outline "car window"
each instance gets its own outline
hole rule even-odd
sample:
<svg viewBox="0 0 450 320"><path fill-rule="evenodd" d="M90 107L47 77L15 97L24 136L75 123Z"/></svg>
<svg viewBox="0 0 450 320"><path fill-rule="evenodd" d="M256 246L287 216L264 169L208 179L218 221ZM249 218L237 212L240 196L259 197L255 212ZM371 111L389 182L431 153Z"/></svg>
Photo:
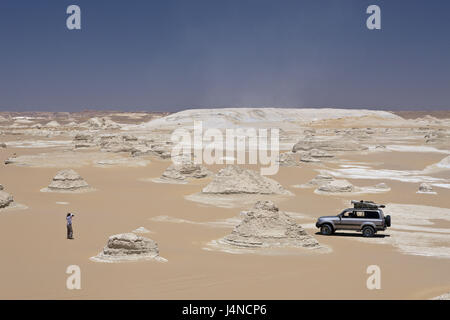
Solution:
<svg viewBox="0 0 450 320"><path fill-rule="evenodd" d="M351 218L353 213L352 211L348 211L346 212L341 216L344 218Z"/></svg>
<svg viewBox="0 0 450 320"><path fill-rule="evenodd" d="M376 211L365 211L365 218L370 219L379 219L379 213Z"/></svg>
<svg viewBox="0 0 450 320"><path fill-rule="evenodd" d="M365 216L365 215L364 211L354 211L354 217L357 218L364 218Z"/></svg>

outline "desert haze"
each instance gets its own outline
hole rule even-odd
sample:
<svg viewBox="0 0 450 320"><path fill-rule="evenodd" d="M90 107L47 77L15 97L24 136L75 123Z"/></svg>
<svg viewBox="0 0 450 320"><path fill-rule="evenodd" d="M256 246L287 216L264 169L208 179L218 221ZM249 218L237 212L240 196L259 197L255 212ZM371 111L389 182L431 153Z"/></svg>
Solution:
<svg viewBox="0 0 450 320"><path fill-rule="evenodd" d="M109 112L46 113L42 112L0 112L0 252L1 256L0 299L418 299L447 298L450 291L450 121L450 112L392 112L371 110L329 109L231 108L188 110L175 113ZM185 159L179 163L171 162L172 132L181 128L191 131L197 121L206 129L251 128L261 129L278 128L280 133L279 171L274 175L262 176L259 165L217 164L195 164ZM321 235L315 225L317 217L336 215L351 205L349 201L363 199L386 205L384 211L392 217L392 226L369 239L356 232L338 232L330 236ZM76 264L81 270L81 290L66 289L67 268ZM381 271L381 290L369 290L366 285L369 265L378 265ZM66 239L66 215L73 212L74 241Z"/></svg>

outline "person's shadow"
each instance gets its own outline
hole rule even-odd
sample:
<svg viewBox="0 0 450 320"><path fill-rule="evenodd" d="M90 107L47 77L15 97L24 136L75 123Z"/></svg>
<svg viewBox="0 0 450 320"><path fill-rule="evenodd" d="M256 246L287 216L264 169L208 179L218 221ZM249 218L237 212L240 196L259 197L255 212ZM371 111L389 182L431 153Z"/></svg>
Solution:
<svg viewBox="0 0 450 320"><path fill-rule="evenodd" d="M319 232L314 233L317 235L329 237L334 237L332 236L341 237L365 237L360 233L340 232L336 232L330 235L324 235ZM390 235L386 234L376 234L372 237L368 237L371 238L381 238L390 237Z"/></svg>

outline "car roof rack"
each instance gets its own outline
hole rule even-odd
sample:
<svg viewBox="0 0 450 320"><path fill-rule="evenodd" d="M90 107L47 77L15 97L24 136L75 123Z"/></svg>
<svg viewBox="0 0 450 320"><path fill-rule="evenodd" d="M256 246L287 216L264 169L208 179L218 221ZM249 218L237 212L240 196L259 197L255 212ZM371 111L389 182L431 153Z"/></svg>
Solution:
<svg viewBox="0 0 450 320"><path fill-rule="evenodd" d="M358 201L352 200L351 202L353 205L355 209L374 209L385 208L385 205L379 205L375 203L372 201L366 201L362 200Z"/></svg>

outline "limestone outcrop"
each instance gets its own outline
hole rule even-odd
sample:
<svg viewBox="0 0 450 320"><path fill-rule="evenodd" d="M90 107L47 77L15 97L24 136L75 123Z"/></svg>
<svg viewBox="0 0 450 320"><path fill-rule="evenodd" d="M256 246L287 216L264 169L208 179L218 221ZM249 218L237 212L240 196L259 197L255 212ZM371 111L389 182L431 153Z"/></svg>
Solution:
<svg viewBox="0 0 450 320"><path fill-rule="evenodd" d="M96 256L91 258L93 260L99 262L114 262L129 261L155 259L161 261L166 261L159 256L159 250L158 245L154 240L137 235L134 233L125 233L123 234L117 234L109 237L106 245L100 253Z"/></svg>
<svg viewBox="0 0 450 320"><path fill-rule="evenodd" d="M255 171L247 169L245 169L235 165L229 165L218 172L213 179L202 191L203 194L290 194L290 192L284 189L279 183L274 180L261 175Z"/></svg>
<svg viewBox="0 0 450 320"><path fill-rule="evenodd" d="M47 188L40 190L46 192L80 192L91 191L93 190L88 184L77 172L72 169L66 169L58 172L55 176L52 181Z"/></svg>
<svg viewBox="0 0 450 320"><path fill-rule="evenodd" d="M316 239L310 235L287 214L283 212L271 201L258 201L250 211L242 212L243 219L234 229L231 233L220 240L221 243L236 247L253 248L293 247L318 248L321 246Z"/></svg>

